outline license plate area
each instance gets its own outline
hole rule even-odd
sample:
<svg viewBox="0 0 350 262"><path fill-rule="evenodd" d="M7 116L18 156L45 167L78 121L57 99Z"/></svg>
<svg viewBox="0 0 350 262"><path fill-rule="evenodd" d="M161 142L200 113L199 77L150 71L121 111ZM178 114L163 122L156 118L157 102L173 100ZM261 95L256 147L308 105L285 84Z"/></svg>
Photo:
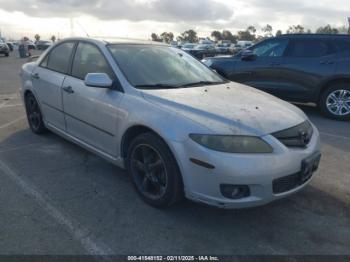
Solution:
<svg viewBox="0 0 350 262"><path fill-rule="evenodd" d="M301 183L305 183L307 181L311 178L313 173L317 170L320 162L321 157L321 153L318 152L313 155L307 158L302 161L300 176L299 178Z"/></svg>

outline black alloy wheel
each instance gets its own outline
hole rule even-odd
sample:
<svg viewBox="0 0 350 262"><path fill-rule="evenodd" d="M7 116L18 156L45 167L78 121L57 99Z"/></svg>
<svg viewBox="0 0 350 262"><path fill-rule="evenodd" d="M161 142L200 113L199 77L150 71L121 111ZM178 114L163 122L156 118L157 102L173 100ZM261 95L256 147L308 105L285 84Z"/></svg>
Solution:
<svg viewBox="0 0 350 262"><path fill-rule="evenodd" d="M42 113L41 112L37 101L32 93L28 93L26 96L25 100L25 104L28 122L31 129L35 134L42 134L46 132L47 130L45 127L42 117Z"/></svg>
<svg viewBox="0 0 350 262"><path fill-rule="evenodd" d="M154 134L150 133L144 133L135 138L130 145L126 162L127 170L130 175L135 188L144 201L153 206L160 208L168 207L182 199L182 182L180 173L176 162L170 150L163 140Z"/></svg>
<svg viewBox="0 0 350 262"><path fill-rule="evenodd" d="M136 185L141 192L151 199L158 199L164 196L166 190L167 182L167 177L166 170L164 162L159 153L153 148L149 145L145 144L141 144L136 146L132 152L131 159L131 170L135 176Z"/></svg>

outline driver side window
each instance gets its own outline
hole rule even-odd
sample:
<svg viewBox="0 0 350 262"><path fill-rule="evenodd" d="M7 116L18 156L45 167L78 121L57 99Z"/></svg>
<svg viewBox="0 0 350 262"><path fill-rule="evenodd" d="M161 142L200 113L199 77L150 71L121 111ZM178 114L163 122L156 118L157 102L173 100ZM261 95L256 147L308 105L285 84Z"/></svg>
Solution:
<svg viewBox="0 0 350 262"><path fill-rule="evenodd" d="M105 58L98 48L90 43L80 42L78 45L75 56L73 61L72 72L73 76L83 80L88 73L106 73L112 80L116 78L115 77L113 72Z"/></svg>
<svg viewBox="0 0 350 262"><path fill-rule="evenodd" d="M273 39L275 40L266 41L250 49L256 56L261 57L282 57L287 47L289 41L286 39Z"/></svg>

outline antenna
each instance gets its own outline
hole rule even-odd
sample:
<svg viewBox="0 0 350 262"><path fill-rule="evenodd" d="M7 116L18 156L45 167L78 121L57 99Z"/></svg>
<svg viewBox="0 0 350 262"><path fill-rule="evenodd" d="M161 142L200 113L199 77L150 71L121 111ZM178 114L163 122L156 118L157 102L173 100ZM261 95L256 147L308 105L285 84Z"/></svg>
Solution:
<svg viewBox="0 0 350 262"><path fill-rule="evenodd" d="M87 37L90 37L86 30L85 29L79 22L77 19L76 22L81 29L83 30Z"/></svg>
<svg viewBox="0 0 350 262"><path fill-rule="evenodd" d="M70 36L73 37L74 35L74 22L73 18L70 18Z"/></svg>

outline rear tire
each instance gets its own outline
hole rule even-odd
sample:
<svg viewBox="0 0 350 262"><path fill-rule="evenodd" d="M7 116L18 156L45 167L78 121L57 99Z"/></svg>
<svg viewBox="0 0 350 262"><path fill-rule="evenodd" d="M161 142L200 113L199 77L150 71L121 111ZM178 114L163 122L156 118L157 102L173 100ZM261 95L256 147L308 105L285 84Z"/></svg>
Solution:
<svg viewBox="0 0 350 262"><path fill-rule="evenodd" d="M28 123L32 131L36 134L43 134L47 132L47 130L43 121L42 114L38 103L36 99L32 93L28 93L25 97L25 105Z"/></svg>
<svg viewBox="0 0 350 262"><path fill-rule="evenodd" d="M176 161L166 143L158 136L152 133L143 133L134 139L129 147L126 162L126 167L135 188L137 192L146 203L157 208L165 208L175 204L183 198L183 185L180 172Z"/></svg>
<svg viewBox="0 0 350 262"><path fill-rule="evenodd" d="M8 57L9 55L9 53L6 53L5 56Z"/></svg>
<svg viewBox="0 0 350 262"><path fill-rule="evenodd" d="M322 113L326 116L333 119L338 120L344 121L350 119L350 83L342 82L344 83L339 83L332 85L322 92L319 102L319 106Z"/></svg>

